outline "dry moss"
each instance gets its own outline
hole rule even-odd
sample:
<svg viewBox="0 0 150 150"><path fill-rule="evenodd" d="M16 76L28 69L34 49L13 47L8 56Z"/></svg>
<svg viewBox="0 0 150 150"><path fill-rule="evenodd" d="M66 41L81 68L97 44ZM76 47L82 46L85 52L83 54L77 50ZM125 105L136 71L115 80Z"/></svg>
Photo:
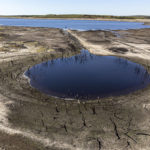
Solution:
<svg viewBox="0 0 150 150"><path fill-rule="evenodd" d="M41 53L42 52L46 52L48 50L44 47L39 47L36 51L36 52Z"/></svg>

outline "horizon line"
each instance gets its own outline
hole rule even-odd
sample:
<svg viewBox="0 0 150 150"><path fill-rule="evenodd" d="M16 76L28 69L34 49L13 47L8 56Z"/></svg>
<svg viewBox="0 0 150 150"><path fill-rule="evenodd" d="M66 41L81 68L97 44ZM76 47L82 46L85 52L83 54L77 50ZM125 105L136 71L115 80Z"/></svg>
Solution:
<svg viewBox="0 0 150 150"><path fill-rule="evenodd" d="M60 16L58 15L62 16L60 15L81 15L94 16L119 16L117 17L122 16L132 16L130 17L135 16L150 16L150 15L141 15L143 14L135 15L114 15L108 14L110 15L104 14L79 14L81 13L77 14L79 13L73 14L68 13L65 13L61 14L6 14L8 15L3 14L1 15L0 13L0 16L43 16L54 15L58 16L56 15Z"/></svg>

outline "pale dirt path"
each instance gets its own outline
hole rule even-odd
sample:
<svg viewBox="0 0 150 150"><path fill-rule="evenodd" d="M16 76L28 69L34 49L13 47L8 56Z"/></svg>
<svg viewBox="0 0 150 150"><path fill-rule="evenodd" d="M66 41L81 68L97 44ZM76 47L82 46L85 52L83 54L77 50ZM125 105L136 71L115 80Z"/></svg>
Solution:
<svg viewBox="0 0 150 150"><path fill-rule="evenodd" d="M123 42L117 39L113 40L115 39L107 38L108 39L112 42L111 45L112 46L105 44L95 44L88 42L87 43L87 39L77 35L77 34L74 33L70 30L68 30L69 33L73 35L76 39L78 39L83 46L84 47L90 51L91 53L99 55L104 55L121 56L126 57L133 58L137 57L143 59L150 60L150 44L138 44ZM124 54L114 53L109 50L110 47L115 47L120 48L118 47L125 48L126 48L130 50L129 52L128 50L128 52Z"/></svg>

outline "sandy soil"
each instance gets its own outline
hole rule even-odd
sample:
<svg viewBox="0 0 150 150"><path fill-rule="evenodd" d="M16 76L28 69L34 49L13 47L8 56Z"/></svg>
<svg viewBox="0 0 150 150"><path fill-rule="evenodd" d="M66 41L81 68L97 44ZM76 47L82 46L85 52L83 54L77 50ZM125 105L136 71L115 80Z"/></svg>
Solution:
<svg viewBox="0 0 150 150"><path fill-rule="evenodd" d="M84 31L86 32L79 31L67 31L70 33L79 40L82 45L92 53L102 55L113 55L118 56L135 59L141 59L147 61L149 61L150 59L150 42L149 37L150 33L150 29L142 29L138 30L132 30L118 31L116 30L111 32L107 31Z"/></svg>
<svg viewBox="0 0 150 150"><path fill-rule="evenodd" d="M0 109L0 149L13 150L27 149L34 150L118 150L149 150L150 144L150 87L125 95L113 97L109 97L92 101L66 101L58 98L54 98L43 94L30 86L27 79L22 74L30 67L38 63L59 57L67 57L79 52L80 49L85 48L89 49L93 53L103 55L115 55L119 57L123 57L142 64L150 73L150 29L133 30L123 31L115 31L111 32L105 31L87 31L83 32L75 31L63 31L59 29L37 28L13 27L0 27Z"/></svg>

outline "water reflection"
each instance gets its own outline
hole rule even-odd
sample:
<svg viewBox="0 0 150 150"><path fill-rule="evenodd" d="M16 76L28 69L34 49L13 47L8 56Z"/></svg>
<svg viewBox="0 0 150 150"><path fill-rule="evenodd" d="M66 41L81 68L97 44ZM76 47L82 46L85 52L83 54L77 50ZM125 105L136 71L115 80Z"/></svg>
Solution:
<svg viewBox="0 0 150 150"><path fill-rule="evenodd" d="M45 93L50 95L62 97L66 98L87 99L93 99L111 95L118 95L126 93L142 88L146 87L150 82L150 76L143 66L124 59L112 56L98 56L91 54L86 50L82 50L80 54L67 58L62 57L62 58L55 59L48 61L42 63L34 66L25 73L31 80L30 82L32 86Z"/></svg>

